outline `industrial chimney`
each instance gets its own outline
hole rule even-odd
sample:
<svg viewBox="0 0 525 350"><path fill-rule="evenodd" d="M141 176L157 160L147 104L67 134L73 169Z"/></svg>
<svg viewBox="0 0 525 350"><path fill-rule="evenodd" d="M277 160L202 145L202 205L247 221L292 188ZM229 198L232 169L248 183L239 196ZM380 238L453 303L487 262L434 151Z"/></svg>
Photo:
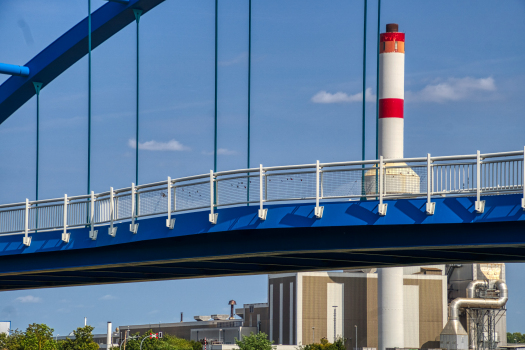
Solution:
<svg viewBox="0 0 525 350"><path fill-rule="evenodd" d="M385 159L403 158L404 108L404 71L405 49L405 34L398 31L398 24L386 24L386 33L380 34L379 77L379 127L378 154ZM404 348L404 316L403 285L403 267L394 267L392 268L381 268L378 272L378 322L379 350L384 350L388 348Z"/></svg>
<svg viewBox="0 0 525 350"><path fill-rule="evenodd" d="M228 304L229 305L231 306L231 309L230 318L228 319L233 320L235 318L234 315L234 306L236 305L236 301L234 300L230 300Z"/></svg>

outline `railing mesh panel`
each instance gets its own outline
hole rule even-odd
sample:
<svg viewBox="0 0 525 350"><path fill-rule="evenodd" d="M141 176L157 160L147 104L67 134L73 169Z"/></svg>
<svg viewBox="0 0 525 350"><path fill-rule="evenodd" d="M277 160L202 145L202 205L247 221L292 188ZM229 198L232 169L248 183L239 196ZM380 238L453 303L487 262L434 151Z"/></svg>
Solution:
<svg viewBox="0 0 525 350"><path fill-rule="evenodd" d="M217 182L217 191L218 189L217 202L220 205L248 202L248 190L250 194L249 201L258 201L260 191L259 187L260 179L259 177L247 177L228 179L220 179Z"/></svg>
<svg viewBox="0 0 525 350"><path fill-rule="evenodd" d="M426 193L427 185L427 170L426 166L393 166L393 167L384 167L384 194L389 195L418 194L422 194Z"/></svg>
<svg viewBox="0 0 525 350"><path fill-rule="evenodd" d="M293 173L270 175L272 174L266 175L267 195L267 200L292 199L299 199L315 197L316 183L316 173L314 172L308 173L303 172L299 173Z"/></svg>
<svg viewBox="0 0 525 350"><path fill-rule="evenodd" d="M179 186L175 187L175 210L185 210L202 207L210 206L210 185L209 181L204 183L185 186Z"/></svg>
<svg viewBox="0 0 525 350"><path fill-rule="evenodd" d="M358 170L343 170L322 172L321 177L321 185L322 183L321 194L322 198L349 197L362 195L363 174L367 174L368 171ZM371 188L365 188L366 194L375 193L375 186L367 181L364 182ZM368 173L367 178L370 176Z"/></svg>
<svg viewBox="0 0 525 350"><path fill-rule="evenodd" d="M167 213L168 207L168 197L167 188L143 193L139 193L139 215L150 215L154 214Z"/></svg>
<svg viewBox="0 0 525 350"><path fill-rule="evenodd" d="M132 199L131 194L126 194L128 195L122 195L115 198L115 208L116 218L114 219L119 219L130 218L132 213Z"/></svg>

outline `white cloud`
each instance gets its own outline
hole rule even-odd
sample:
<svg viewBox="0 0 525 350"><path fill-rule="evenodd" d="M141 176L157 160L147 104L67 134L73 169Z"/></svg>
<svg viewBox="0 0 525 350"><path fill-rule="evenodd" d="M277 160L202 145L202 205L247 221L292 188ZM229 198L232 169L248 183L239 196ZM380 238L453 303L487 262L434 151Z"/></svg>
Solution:
<svg viewBox="0 0 525 350"><path fill-rule="evenodd" d="M113 300L117 299L117 297L109 294L105 295L99 298L99 300Z"/></svg>
<svg viewBox="0 0 525 350"><path fill-rule="evenodd" d="M141 143L139 142L139 150L158 151L187 151L191 149L186 146L175 140L171 140L167 142L160 142L152 140L153 141L149 141ZM132 139L128 139L128 146L134 149L136 148L136 142Z"/></svg>
<svg viewBox="0 0 525 350"><path fill-rule="evenodd" d="M221 66L228 66L240 63L247 62L248 53L246 52L244 52L232 59L227 61L220 61L218 64Z"/></svg>
<svg viewBox="0 0 525 350"><path fill-rule="evenodd" d="M14 300L17 302L24 303L38 303L42 301L43 300L39 297L37 297L30 295L25 296L18 297Z"/></svg>
<svg viewBox="0 0 525 350"><path fill-rule="evenodd" d="M353 95L349 95L343 92L330 93L323 90L319 92L311 98L312 102L317 103L323 103L325 104L334 103L362 102L363 95L362 92ZM376 95L373 94L371 88L367 88L365 91L365 102L376 102Z"/></svg>
<svg viewBox="0 0 525 350"><path fill-rule="evenodd" d="M477 79L469 77L463 78L450 78L446 81L435 84L429 84L421 90L416 92L407 91L405 99L409 102L417 102L421 101L426 102L437 102L442 103L448 101L457 101L467 99L473 97L476 93L485 92L492 92L496 91L495 80L491 77Z"/></svg>
<svg viewBox="0 0 525 350"><path fill-rule="evenodd" d="M220 155L233 155L237 154L237 151L231 150L224 148L220 148L218 149L217 150L217 154ZM207 152L203 151L202 153L206 155L212 155L215 153L211 152Z"/></svg>

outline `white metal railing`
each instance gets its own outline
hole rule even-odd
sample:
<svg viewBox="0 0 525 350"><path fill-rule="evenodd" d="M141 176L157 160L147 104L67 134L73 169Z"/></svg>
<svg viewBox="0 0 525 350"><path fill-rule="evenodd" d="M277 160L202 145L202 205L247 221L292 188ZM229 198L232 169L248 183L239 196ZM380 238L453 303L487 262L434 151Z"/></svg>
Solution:
<svg viewBox="0 0 525 350"><path fill-rule="evenodd" d="M138 234L138 218L167 215L166 225L170 230L175 227L174 213L197 210L209 210L209 221L213 224L217 223L218 217L217 208L221 207L253 204L259 206L258 215L262 221L268 216L265 204L272 202L315 201L315 218L323 218L322 200L355 200L372 199L379 200L378 215L387 215L387 199L416 198L426 198L426 214L433 215L436 208L432 198L438 196L476 196L475 209L478 213L484 212L484 203L479 196L503 193L523 193L521 205L525 211L525 193L524 180L525 172L524 151L468 155L437 157L408 158L326 163L321 163L287 166L265 167L218 172L175 179L124 188L101 193L52 199L0 205L0 235L24 234L23 244L30 245L31 235L50 230L62 230L62 240L68 243L71 229L90 227L89 238L96 240L99 226L108 226L108 234L114 237L117 233L116 223L130 220L130 232Z"/></svg>

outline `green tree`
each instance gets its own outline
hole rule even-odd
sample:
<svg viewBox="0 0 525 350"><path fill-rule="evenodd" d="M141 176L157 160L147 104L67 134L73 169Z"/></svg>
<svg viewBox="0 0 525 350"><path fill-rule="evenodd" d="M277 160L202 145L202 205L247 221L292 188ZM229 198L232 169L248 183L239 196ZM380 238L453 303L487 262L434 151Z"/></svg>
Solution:
<svg viewBox="0 0 525 350"><path fill-rule="evenodd" d="M306 345L302 345L297 348L299 350L345 350L345 339L341 338L337 338L335 342L333 343L327 342L329 341L325 338L321 338L320 343L314 343Z"/></svg>
<svg viewBox="0 0 525 350"><path fill-rule="evenodd" d="M525 343L525 334L523 334L518 332L512 333L508 332L507 335L507 342L510 343Z"/></svg>
<svg viewBox="0 0 525 350"><path fill-rule="evenodd" d="M94 342L93 337L92 330L93 332L94 327L88 325L84 327L79 327L73 331L75 338L73 339L67 339L59 344L60 350L96 350L99 348L98 344Z"/></svg>
<svg viewBox="0 0 525 350"><path fill-rule="evenodd" d="M188 343L190 343L192 350L202 350L203 348L203 344L201 342L193 340L192 340Z"/></svg>
<svg viewBox="0 0 525 350"><path fill-rule="evenodd" d="M25 334L17 329L15 330L10 332L10 336L4 333L0 334L0 349L17 350L22 350L24 349L23 344L23 339L25 338Z"/></svg>
<svg viewBox="0 0 525 350"><path fill-rule="evenodd" d="M57 345L52 336L54 329L51 328L44 324L38 324L34 323L29 325L25 332L25 336L23 337L22 344L24 350L53 350L57 349Z"/></svg>
<svg viewBox="0 0 525 350"><path fill-rule="evenodd" d="M249 336L242 337L242 340L235 339L236 344L240 350L272 350L276 348L272 345L273 341L268 340L268 336L262 332L255 334L252 331Z"/></svg>

